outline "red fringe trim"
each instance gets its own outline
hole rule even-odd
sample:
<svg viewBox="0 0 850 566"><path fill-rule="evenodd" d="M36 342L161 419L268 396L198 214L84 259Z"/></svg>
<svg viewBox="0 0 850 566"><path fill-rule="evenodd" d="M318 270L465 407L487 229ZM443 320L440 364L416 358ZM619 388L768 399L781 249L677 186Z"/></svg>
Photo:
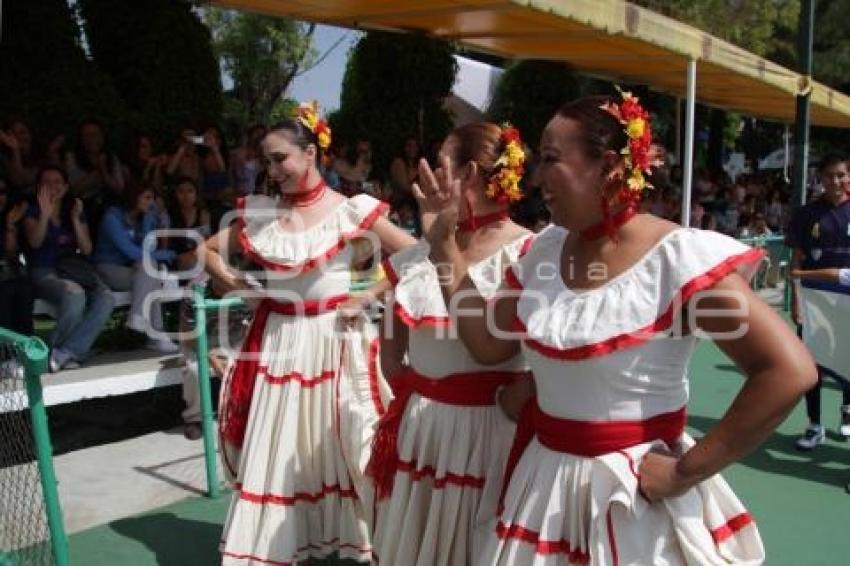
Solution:
<svg viewBox="0 0 850 566"><path fill-rule="evenodd" d="M373 548L360 546L350 543L341 543L338 537L328 541L323 541L316 544L308 544L298 548L296 552L300 553L309 550L324 550L324 547L330 547L337 550L344 549L351 549L363 554L371 554ZM239 554L225 551L221 553L226 556L242 560L249 560L275 566L294 566L295 562L283 562L273 561L267 558L261 558L257 556L248 554Z"/></svg>
<svg viewBox="0 0 850 566"><path fill-rule="evenodd" d="M578 360L607 355L615 351L640 345L648 341L658 333L668 329L672 324L677 307L683 305L697 292L711 287L735 270L740 264L759 262L766 252L758 249L753 249L728 258L707 272L688 281L679 291L663 314L652 323L634 331L609 338L601 342L563 349L543 343L531 338L524 338L526 345L547 357L565 360ZM515 328L526 335L527 329L524 323L517 317L514 323Z"/></svg>
<svg viewBox="0 0 850 566"><path fill-rule="evenodd" d="M384 272L387 278L390 282L393 287L397 285L399 281L398 275L394 268L392 262L388 258L384 258L381 262Z"/></svg>
<svg viewBox="0 0 850 566"><path fill-rule="evenodd" d="M330 495L336 495L341 498L349 498L356 499L357 495L353 488L348 489L344 489L339 485L323 485L321 491L317 493L296 492L293 496L288 496L264 493L263 494L244 491L241 483L237 483L234 488L238 491L241 500L264 505L270 504L274 505L293 506L299 502L312 503L316 503Z"/></svg>
<svg viewBox="0 0 850 566"><path fill-rule="evenodd" d="M337 242L324 252L301 263L295 264L284 264L272 261L267 259L255 249L245 231L245 223L244 218L239 218L237 226L239 239L246 257L270 270L287 272L295 270L303 272L309 271L335 257L345 246L347 241L358 237L370 227L388 208L387 204L379 201L374 210L364 217L356 228L349 232L341 234ZM239 206L240 211L244 213L244 199L240 199Z"/></svg>
<svg viewBox="0 0 850 566"><path fill-rule="evenodd" d="M380 418L386 412L380 395L379 382L378 362L380 342L378 338L374 338L369 345L368 364L368 368L370 395L377 414Z"/></svg>
<svg viewBox="0 0 850 566"><path fill-rule="evenodd" d="M407 326L414 329L424 326L439 327L447 327L451 325L451 321L449 317L443 317L431 315L427 315L417 318L407 311L403 305L396 301L394 305L394 312L399 319Z"/></svg>
<svg viewBox="0 0 850 566"><path fill-rule="evenodd" d="M461 475L448 472L443 476L437 478L435 468L431 466L426 466L422 468L418 468L418 464L415 460L411 461L407 461L399 460L397 466L398 472L405 472L409 474L412 481L420 481L425 478L433 478L433 489L441 489L450 484L458 487L483 488L486 478L469 475Z"/></svg>
<svg viewBox="0 0 850 566"><path fill-rule="evenodd" d="M333 370L327 370L316 376L308 379L298 372L293 372L279 376L266 373L268 368L261 367L258 372L264 376L267 383L276 385L280 385L292 382L296 382L302 387L307 388L311 388L333 379L336 374Z"/></svg>
<svg viewBox="0 0 850 566"><path fill-rule="evenodd" d="M516 275L512 267L510 266L506 268L504 276L504 280L508 287L515 290L522 290L523 286Z"/></svg>
<svg viewBox="0 0 850 566"><path fill-rule="evenodd" d="M749 525L755 523L749 512L744 512L728 520L726 524L711 530L711 534L716 544L719 544L731 537L737 532Z"/></svg>
<svg viewBox="0 0 850 566"><path fill-rule="evenodd" d="M588 563L590 558L589 554L571 546L571 543L565 539L556 541L552 540L541 540L539 533L515 524L507 525L501 519L497 525L496 530L497 536L501 539L506 539L510 538L517 539L530 544L535 545L535 553L543 555L558 554L565 554L571 563Z"/></svg>

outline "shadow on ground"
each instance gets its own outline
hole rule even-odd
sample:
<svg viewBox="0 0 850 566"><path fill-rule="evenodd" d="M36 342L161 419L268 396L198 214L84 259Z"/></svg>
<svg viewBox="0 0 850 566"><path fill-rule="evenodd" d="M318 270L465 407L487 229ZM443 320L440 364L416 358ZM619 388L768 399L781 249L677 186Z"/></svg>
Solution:
<svg viewBox="0 0 850 566"><path fill-rule="evenodd" d="M826 443L811 451L805 452L796 450L794 443L799 435L783 434L777 431L772 434L757 450L738 462L738 464L771 474L787 476L842 488L850 481L850 448L830 443ZM704 434L717 423L718 419L694 415L688 417L688 425ZM830 433L830 438L835 441L839 438L836 434Z"/></svg>

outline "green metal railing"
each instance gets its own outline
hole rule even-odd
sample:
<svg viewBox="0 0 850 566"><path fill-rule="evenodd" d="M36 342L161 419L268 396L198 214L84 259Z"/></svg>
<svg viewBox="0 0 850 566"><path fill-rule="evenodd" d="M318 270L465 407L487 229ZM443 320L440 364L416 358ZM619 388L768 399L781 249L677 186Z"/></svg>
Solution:
<svg viewBox="0 0 850 566"><path fill-rule="evenodd" d="M27 403L7 408L25 410L28 406L36 461L53 558L53 562L58 566L67 566L69 562L68 550L52 457L52 449L40 378L47 368L49 350L41 339L34 337L26 337L0 327L0 344L4 349L13 353L13 358L5 360L6 364L12 362L23 366ZM18 563L14 551L19 549L0 549L0 557L12 564ZM2 388L5 396L14 396L18 391L14 391L15 385L7 385ZM6 385L17 379L15 375L0 375ZM23 490L38 488L34 486L18 486ZM12 521L20 521L22 517L10 517ZM19 493L19 497L32 496L32 494ZM10 478L15 479L10 475L3 475L4 481ZM8 373L11 366L7 366L4 373ZM9 415L5 414L0 416L9 419ZM3 554L9 550L13 550L10 554ZM25 440L18 437L17 442ZM20 454L25 458L30 455ZM31 543L36 541L25 541Z"/></svg>
<svg viewBox="0 0 850 566"><path fill-rule="evenodd" d="M779 270L779 275L785 277L784 296L783 304L785 312L790 310L791 292L791 286L788 281L788 277L790 274L792 251L785 243L785 238L781 235L772 235L768 236L760 236L745 238L740 238L739 241L754 248L760 248L765 250L769 257L771 262L769 269L775 269ZM758 290L764 287L769 272L762 275L753 277L752 284L754 290Z"/></svg>
<svg viewBox="0 0 850 566"><path fill-rule="evenodd" d="M218 478L215 441L216 433L210 382L209 346L207 334L207 311L232 308L244 306L244 302L239 298L209 299L205 297L206 286L196 284L193 288L193 304L195 324L197 337L196 348L198 367L197 373L200 396L203 440L207 481L207 496L211 498L218 498L220 494L220 486Z"/></svg>

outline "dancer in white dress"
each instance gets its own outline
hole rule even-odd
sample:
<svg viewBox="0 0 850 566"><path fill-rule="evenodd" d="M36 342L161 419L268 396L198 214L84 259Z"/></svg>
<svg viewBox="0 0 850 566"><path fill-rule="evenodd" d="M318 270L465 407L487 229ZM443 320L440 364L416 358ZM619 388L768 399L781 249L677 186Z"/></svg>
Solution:
<svg viewBox="0 0 850 566"><path fill-rule="evenodd" d="M381 352L384 369L395 395L378 431L368 473L375 475L380 495L389 495L389 500L380 504L375 537L375 561L391 565L468 565L480 551L476 546L476 531L493 526L505 466L515 427L496 398L519 407L531 395L531 380L521 354L494 366L485 366L475 361L452 330L448 310L441 294L437 268L429 260L428 242L421 243L393 255L385 265L385 272L394 286L393 314L386 314ZM509 220L508 203L519 198L518 184L525 158L516 128L486 123L470 123L451 132L440 150L462 172L466 211L455 239L470 263L469 273L478 291L486 298L499 289L505 270L531 242L531 233ZM499 182L513 173L505 187Z"/></svg>
<svg viewBox="0 0 850 566"><path fill-rule="evenodd" d="M542 135L540 181L554 223L536 238L530 251L505 275L514 291L503 290L489 317L458 317L457 324L466 347L481 362L498 363L522 350L534 374L537 396L523 411L509 462L501 514L478 561L481 565L628 564L758 564L764 560L764 548L752 517L717 473L753 449L771 433L815 379L815 367L808 353L781 319L752 293L745 280L761 260L758 252L720 234L678 227L647 215L637 215L634 209L651 162L648 115L627 92L621 102L607 97L590 97L565 105L549 123ZM726 415L696 443L685 434L688 362L700 333L707 333L741 369L747 380ZM464 261L451 234L458 215L457 183L446 164L436 177L428 169L421 172L423 224L435 261L450 261L456 273L465 273ZM446 276L441 282L448 298L472 286L468 280ZM459 302L459 307L485 309L481 297ZM518 329L512 337L492 331Z"/></svg>
<svg viewBox="0 0 850 566"><path fill-rule="evenodd" d="M234 497L224 528L222 548L224 565L289 564L332 555L359 560L371 560L372 482L363 476L375 425L388 400L389 392L377 373L377 332L365 326L343 329L335 310L349 299L354 239L366 238L391 253L415 242L381 215L386 205L364 194L347 199L327 189L317 168L318 147L326 144L324 125L309 108L300 119L273 126L262 143L270 178L281 187L281 197L250 196L242 203L237 224L210 240L201 251L209 271L233 290L251 290L244 276L223 264L226 245L240 245L245 254L265 269L267 283L241 353L225 383L220 412L221 449L225 466L234 480Z"/></svg>

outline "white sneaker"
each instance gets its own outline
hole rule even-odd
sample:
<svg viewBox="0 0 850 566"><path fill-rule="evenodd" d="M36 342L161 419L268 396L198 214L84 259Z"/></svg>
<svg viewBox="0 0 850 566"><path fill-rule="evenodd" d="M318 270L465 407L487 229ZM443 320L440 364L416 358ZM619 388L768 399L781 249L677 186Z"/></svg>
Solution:
<svg viewBox="0 0 850 566"><path fill-rule="evenodd" d="M850 439L850 405L842 405L840 409L840 419L839 432L842 437L846 440Z"/></svg>
<svg viewBox="0 0 850 566"><path fill-rule="evenodd" d="M803 434L796 442L797 449L807 451L814 449L817 445L822 444L825 440L825 430L823 426L818 424L810 424L806 429Z"/></svg>
<svg viewBox="0 0 850 566"><path fill-rule="evenodd" d="M66 367L73 359L73 355L69 352L61 348L54 348L51 352L48 363L50 372L55 373Z"/></svg>
<svg viewBox="0 0 850 566"><path fill-rule="evenodd" d="M146 344L145 348L159 352L168 354L177 353L179 350L179 346L169 339L165 338L166 339L149 339Z"/></svg>

